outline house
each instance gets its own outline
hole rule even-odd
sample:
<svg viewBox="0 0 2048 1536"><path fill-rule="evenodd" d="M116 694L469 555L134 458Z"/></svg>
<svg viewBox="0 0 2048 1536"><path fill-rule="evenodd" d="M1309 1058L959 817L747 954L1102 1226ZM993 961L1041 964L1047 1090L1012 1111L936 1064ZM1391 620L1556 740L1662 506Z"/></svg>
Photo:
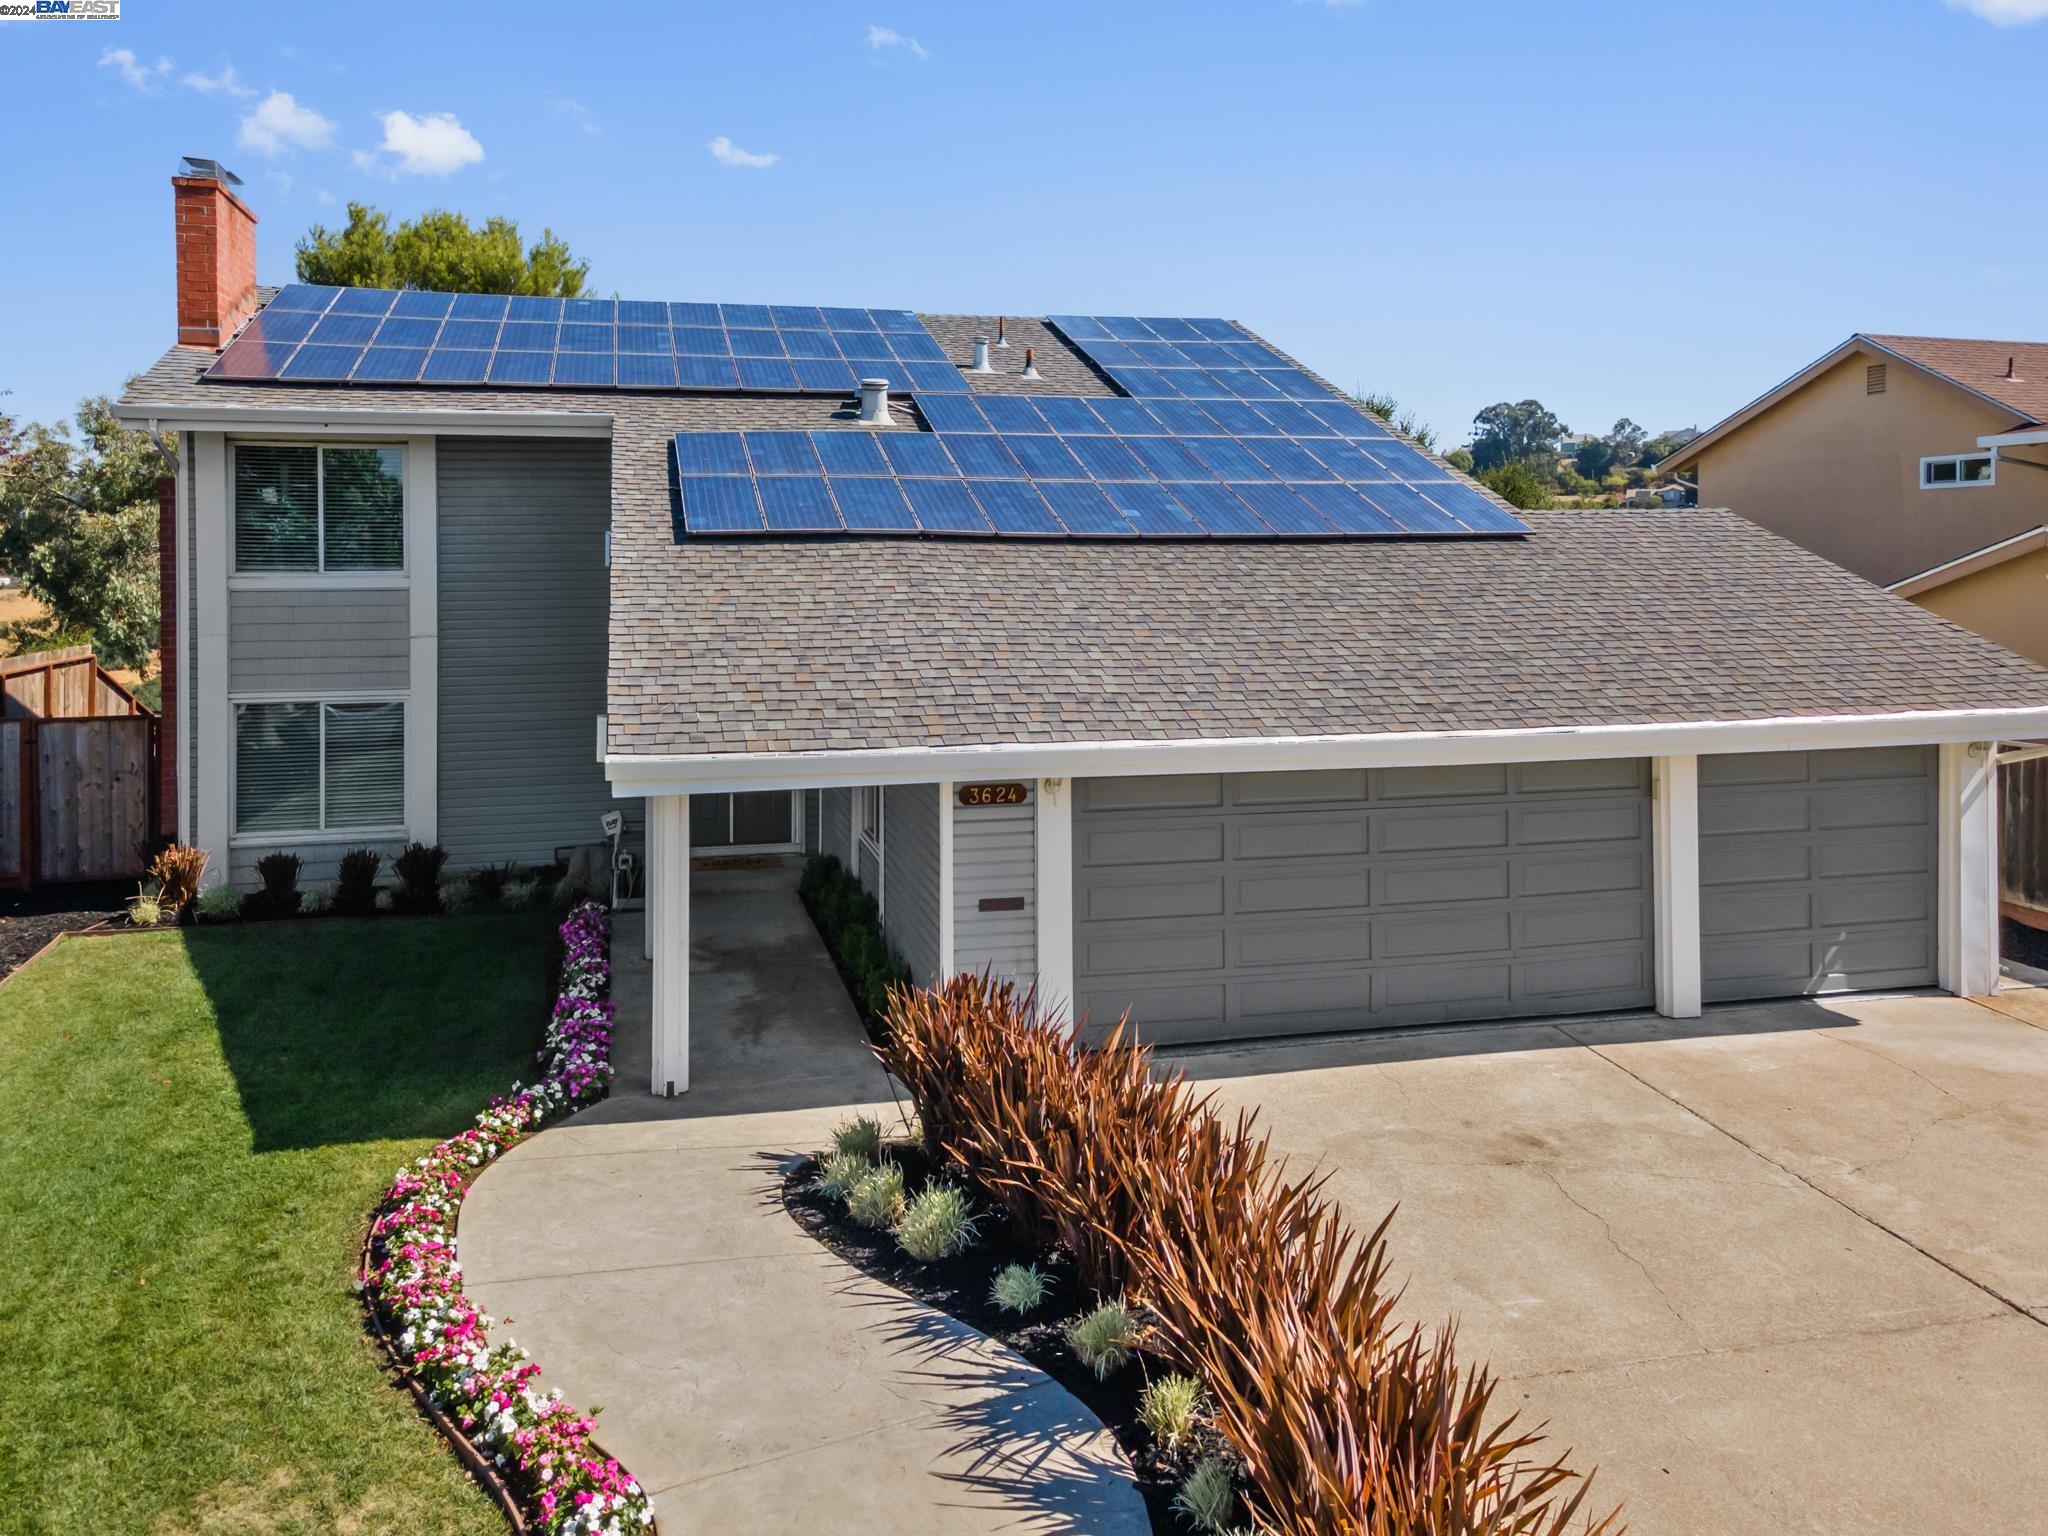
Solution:
<svg viewBox="0 0 2048 1536"><path fill-rule="evenodd" d="M890 936L920 978L989 967L1102 1024L1128 1007L1149 1039L1181 1041L1635 1008L1691 1017L1706 1001L1918 984L1977 994L1996 986L1996 744L2048 731L2048 674L1734 515L1511 510L1235 324L1204 319L1009 318L1010 358L985 363L994 318L866 310L256 287L252 215L230 186L196 166L177 178L180 339L126 391L120 417L182 434L166 508L166 686L178 827L238 883L264 851L438 840L458 867L549 857L623 803L645 845L656 1093L689 1086L691 852L738 847L836 854L874 891Z"/></svg>
<svg viewBox="0 0 2048 1536"><path fill-rule="evenodd" d="M1702 502L1725 507L2036 661L2048 663L2048 622L2041 599L2048 559L2031 536L2048 522L2048 344L1858 334L1669 456L1661 466L1696 481Z"/></svg>

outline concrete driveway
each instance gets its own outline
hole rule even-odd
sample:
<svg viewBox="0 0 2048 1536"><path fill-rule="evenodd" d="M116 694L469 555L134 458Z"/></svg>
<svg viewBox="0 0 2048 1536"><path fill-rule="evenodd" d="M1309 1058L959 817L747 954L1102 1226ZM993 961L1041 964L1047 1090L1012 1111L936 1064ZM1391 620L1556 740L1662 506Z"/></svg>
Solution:
<svg viewBox="0 0 2048 1536"><path fill-rule="evenodd" d="M1604 1501L1625 1501L1636 1533L1967 1532L2042 1530L2048 1492L2048 992L2020 987L1986 1003L1927 995L1726 1008L1687 1024L1635 1017L1522 1027L1481 1027L1191 1054L1178 1059L1228 1105L1259 1105L1281 1148L1334 1169L1332 1190L1361 1225L1400 1205L1391 1233L1395 1271L1411 1275L1405 1310L1432 1321L1456 1313L1466 1355L1490 1359L1505 1381L1498 1402L1521 1407L1582 1464L1598 1464Z"/></svg>

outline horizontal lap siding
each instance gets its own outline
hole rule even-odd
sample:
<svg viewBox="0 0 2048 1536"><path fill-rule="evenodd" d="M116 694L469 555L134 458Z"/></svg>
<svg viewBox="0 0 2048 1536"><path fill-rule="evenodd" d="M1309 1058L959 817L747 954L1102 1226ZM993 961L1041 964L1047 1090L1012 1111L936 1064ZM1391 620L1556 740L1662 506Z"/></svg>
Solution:
<svg viewBox="0 0 2048 1536"><path fill-rule="evenodd" d="M980 973L984 970L1027 986L1035 983L1037 970L1036 787L1023 805L954 807L954 972ZM984 902L997 904L993 910L984 910Z"/></svg>
<svg viewBox="0 0 2048 1536"><path fill-rule="evenodd" d="M298 884L302 891L332 884L337 875L340 858L354 847L366 847L382 855L383 861L378 871L377 884L384 886L397 884L391 865L405 847L399 840L350 843L299 844L286 839L274 845L236 845L230 850L229 881L238 890L248 892L261 888L262 880L256 865L262 858L275 851L297 852L303 860Z"/></svg>
<svg viewBox="0 0 2048 1536"><path fill-rule="evenodd" d="M1931 984L1936 978L1937 828L1937 754L1930 746L1826 752L1715 755L1700 758L1701 913L1703 993L1708 1000L1732 1000Z"/></svg>
<svg viewBox="0 0 2048 1536"><path fill-rule="evenodd" d="M884 792L884 856L887 897L884 922L890 939L906 962L914 981L922 986L937 978L939 965L939 828L937 784L890 786Z"/></svg>
<svg viewBox="0 0 2048 1536"><path fill-rule="evenodd" d="M1079 780L1075 824L1076 994L1098 1031L1129 1009L1144 1035L1164 1042L1647 1006L1653 990L1648 765L1638 759L1600 762Z"/></svg>
<svg viewBox="0 0 2048 1536"><path fill-rule="evenodd" d="M406 589L335 590L323 588L238 589L229 593L229 691L311 697L341 691L404 691L409 686L410 596Z"/></svg>
<svg viewBox="0 0 2048 1536"><path fill-rule="evenodd" d="M438 445L439 659L439 835L454 867L547 861L557 847L602 840L600 817L620 808L639 826L641 802L614 800L596 755L596 725L606 697L608 584L603 545L609 522L609 445L601 442L444 437Z"/></svg>
<svg viewBox="0 0 2048 1536"><path fill-rule="evenodd" d="M822 854L834 857L850 868L851 808L851 790L846 788L831 788L821 791L822 808L821 821Z"/></svg>

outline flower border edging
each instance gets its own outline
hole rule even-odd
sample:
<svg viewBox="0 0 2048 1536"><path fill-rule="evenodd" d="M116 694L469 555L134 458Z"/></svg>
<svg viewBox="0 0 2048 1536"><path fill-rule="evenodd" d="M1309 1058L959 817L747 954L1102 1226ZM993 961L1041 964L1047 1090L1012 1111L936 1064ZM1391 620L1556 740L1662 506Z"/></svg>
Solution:
<svg viewBox="0 0 2048 1536"><path fill-rule="evenodd" d="M539 1057L541 1078L491 1102L470 1129L436 1146L398 1172L371 1220L358 1282L373 1324L431 1417L511 1518L515 1531L536 1530L551 1536L627 1536L655 1528L651 1502L636 1481L594 1441L595 1419L533 1383L541 1368L512 1340L490 1341L493 1322L464 1294L456 1251L456 1218L467 1187L487 1164L555 1119L604 1097L611 1081L610 911L595 902L573 910L560 928L564 949L560 989Z"/></svg>

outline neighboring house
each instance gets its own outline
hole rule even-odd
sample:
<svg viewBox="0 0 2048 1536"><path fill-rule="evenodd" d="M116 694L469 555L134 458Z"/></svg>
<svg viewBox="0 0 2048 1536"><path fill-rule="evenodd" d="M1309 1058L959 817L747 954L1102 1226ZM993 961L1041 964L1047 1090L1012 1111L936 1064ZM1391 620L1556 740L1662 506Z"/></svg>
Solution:
<svg viewBox="0 0 2048 1536"><path fill-rule="evenodd" d="M2048 519L2048 344L1859 334L1677 451L1659 466L1697 482L1700 502L1729 509L2036 660L2048 663L2048 626L2041 621L2041 588L2025 578L2047 571L2025 539ZM1991 565L2021 563L1990 581L1981 579ZM1950 582L1968 582L1968 593L1946 594Z"/></svg>
<svg viewBox="0 0 2048 1536"><path fill-rule="evenodd" d="M1121 317L1010 320L1040 376L971 369L991 316L255 288L250 213L218 178L180 176L180 342L136 380L117 409L126 422L178 429L183 457L166 520L165 676L179 829L240 883L263 851L438 840L458 867L535 858L589 838L615 797L645 814L655 1091L688 1087L692 847L822 850L857 869L918 978L988 967L1105 1022L1128 1007L1149 1039L1181 1041L1639 1007L1689 1017L1710 1000L1933 984L1972 994L1996 986L1995 744L2048 731L2048 674L1731 515L1532 511L1522 519L1233 323Z"/></svg>

